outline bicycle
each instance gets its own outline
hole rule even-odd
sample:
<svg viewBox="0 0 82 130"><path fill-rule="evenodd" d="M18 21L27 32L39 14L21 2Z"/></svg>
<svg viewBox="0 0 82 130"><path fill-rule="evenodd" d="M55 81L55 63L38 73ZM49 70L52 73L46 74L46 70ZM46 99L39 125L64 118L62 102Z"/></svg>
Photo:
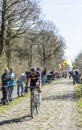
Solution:
<svg viewBox="0 0 82 130"><path fill-rule="evenodd" d="M31 92L30 99L30 106L31 118L33 118L35 110L36 110L36 114L38 114L38 111L40 107L40 100L41 96L40 98L40 92L39 94L38 88L35 87Z"/></svg>

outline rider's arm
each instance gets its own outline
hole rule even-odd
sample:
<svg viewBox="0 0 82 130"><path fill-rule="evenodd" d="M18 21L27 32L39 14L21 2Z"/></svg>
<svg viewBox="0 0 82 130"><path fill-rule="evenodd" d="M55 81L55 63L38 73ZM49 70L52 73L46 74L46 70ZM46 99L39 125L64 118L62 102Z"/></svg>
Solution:
<svg viewBox="0 0 82 130"><path fill-rule="evenodd" d="M41 89L41 76L39 72L38 74L36 85L40 88L38 89Z"/></svg>

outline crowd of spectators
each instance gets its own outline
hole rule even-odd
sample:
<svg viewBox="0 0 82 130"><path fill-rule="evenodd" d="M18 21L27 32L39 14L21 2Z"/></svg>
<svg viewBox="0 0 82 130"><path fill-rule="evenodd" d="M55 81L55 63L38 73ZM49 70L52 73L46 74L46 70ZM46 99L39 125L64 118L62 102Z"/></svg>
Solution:
<svg viewBox="0 0 82 130"><path fill-rule="evenodd" d="M28 79L26 78L28 73L28 71L25 72L20 74L17 76L15 73L13 68L7 69L9 68L5 68L3 74L1 76L1 88L2 94L1 103L4 105L9 104L9 102L11 102L13 98L12 96L15 85L16 87L16 95L19 97L24 96L25 93L28 92L27 85L27 81ZM57 79L62 77L67 78L67 74L68 75L66 71L61 72L63 73L57 72L55 72L52 70L47 71L45 67L41 72L40 68L37 68L37 72L38 70L41 76L41 82L42 86L46 84L46 83L50 83L52 81L56 78ZM73 79L73 84L82 82L80 80L80 73L78 68L77 67L72 69L69 72L69 77L70 79L70 75Z"/></svg>
<svg viewBox="0 0 82 130"><path fill-rule="evenodd" d="M73 67L73 68L69 70L69 78L72 77L73 79L73 84L77 84L76 83L80 84L81 82L81 73L78 68L79 67Z"/></svg>

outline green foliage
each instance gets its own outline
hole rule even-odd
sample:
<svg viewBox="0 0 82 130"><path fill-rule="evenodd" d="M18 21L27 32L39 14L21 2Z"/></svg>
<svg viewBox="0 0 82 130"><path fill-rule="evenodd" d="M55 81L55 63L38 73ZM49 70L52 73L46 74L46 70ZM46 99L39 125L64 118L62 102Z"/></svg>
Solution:
<svg viewBox="0 0 82 130"><path fill-rule="evenodd" d="M76 84L75 89L75 93L76 97L81 98L82 96L82 84Z"/></svg>
<svg viewBox="0 0 82 130"><path fill-rule="evenodd" d="M80 98L77 104L78 107L82 109L82 98Z"/></svg>
<svg viewBox="0 0 82 130"><path fill-rule="evenodd" d="M78 127L81 128L82 126L82 84L77 85L79 84L77 84L75 87L75 93L77 100L78 98L77 103L77 108L79 117L77 123Z"/></svg>

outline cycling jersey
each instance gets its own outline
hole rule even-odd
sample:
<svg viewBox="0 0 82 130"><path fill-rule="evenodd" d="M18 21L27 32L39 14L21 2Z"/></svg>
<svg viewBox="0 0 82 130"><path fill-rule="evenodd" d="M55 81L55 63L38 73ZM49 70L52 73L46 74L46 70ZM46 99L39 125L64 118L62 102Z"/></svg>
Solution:
<svg viewBox="0 0 82 130"><path fill-rule="evenodd" d="M40 81L40 74L37 70L33 76L31 73L32 72L28 72L27 76L27 80L30 79L30 88L32 88L36 86L36 82Z"/></svg>

